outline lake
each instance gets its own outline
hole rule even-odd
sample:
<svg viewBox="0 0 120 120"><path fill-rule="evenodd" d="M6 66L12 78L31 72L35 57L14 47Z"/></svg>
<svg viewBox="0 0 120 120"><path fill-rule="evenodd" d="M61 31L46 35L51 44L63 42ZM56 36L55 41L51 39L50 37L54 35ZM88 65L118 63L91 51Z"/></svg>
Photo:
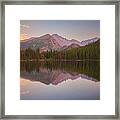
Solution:
<svg viewBox="0 0 120 120"><path fill-rule="evenodd" d="M20 99L23 100L99 100L100 98L100 61L91 61L85 60L87 61L21 61L20 64Z"/></svg>

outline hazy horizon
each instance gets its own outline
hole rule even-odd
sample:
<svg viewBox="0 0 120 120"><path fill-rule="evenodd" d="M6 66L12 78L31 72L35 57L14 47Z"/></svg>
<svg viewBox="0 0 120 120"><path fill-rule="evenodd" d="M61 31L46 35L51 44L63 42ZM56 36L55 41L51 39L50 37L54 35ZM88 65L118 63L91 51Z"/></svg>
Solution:
<svg viewBox="0 0 120 120"><path fill-rule="evenodd" d="M56 34L57 34L65 38L70 40L73 39L81 41L91 38L96 37L100 37L100 21L98 20L21 20L20 23L20 40L24 40L33 37L38 37L42 36L46 34L51 34L49 35Z"/></svg>

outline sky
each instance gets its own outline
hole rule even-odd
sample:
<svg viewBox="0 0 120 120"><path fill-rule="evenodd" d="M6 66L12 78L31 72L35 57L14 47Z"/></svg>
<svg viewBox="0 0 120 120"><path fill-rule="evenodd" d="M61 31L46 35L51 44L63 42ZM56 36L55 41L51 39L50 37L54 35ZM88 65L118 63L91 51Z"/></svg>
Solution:
<svg viewBox="0 0 120 120"><path fill-rule="evenodd" d="M80 41L95 37L100 37L100 21L98 20L21 20L20 23L20 40L23 40L32 37L38 37L47 34L57 34L67 39L75 39Z"/></svg>

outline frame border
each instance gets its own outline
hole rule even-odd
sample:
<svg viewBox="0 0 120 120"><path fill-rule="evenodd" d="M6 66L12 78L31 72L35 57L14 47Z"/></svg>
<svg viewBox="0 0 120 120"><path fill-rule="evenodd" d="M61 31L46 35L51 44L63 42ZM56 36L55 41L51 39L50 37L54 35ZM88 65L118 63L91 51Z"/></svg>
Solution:
<svg viewBox="0 0 120 120"><path fill-rule="evenodd" d="M73 1L68 0L64 1L51 1L47 0L49 1L2 1L1 6L2 11L1 14L1 56L0 54L1 58L0 60L1 64L1 77L0 75L1 80L0 83L1 81L0 87L1 85L1 91L0 97L1 95L0 103L1 111L0 115L0 119L109 119L119 119L119 24L120 26L119 21L120 2L119 0L115 1L117 0L102 1L104 0L98 1L91 1L83 0ZM5 5L115 5L115 115L5 115Z"/></svg>

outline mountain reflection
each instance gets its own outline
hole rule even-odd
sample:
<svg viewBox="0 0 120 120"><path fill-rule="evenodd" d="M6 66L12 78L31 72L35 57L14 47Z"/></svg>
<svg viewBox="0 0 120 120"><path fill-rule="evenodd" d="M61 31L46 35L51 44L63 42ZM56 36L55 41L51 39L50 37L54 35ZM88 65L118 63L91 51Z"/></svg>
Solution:
<svg viewBox="0 0 120 120"><path fill-rule="evenodd" d="M20 74L21 78L28 79L32 81L37 81L43 83L47 85L51 84L56 85L60 83L69 79L74 80L78 78L85 78L87 80L91 80L95 82L99 82L100 80L100 65L98 61L21 61L20 64Z"/></svg>

